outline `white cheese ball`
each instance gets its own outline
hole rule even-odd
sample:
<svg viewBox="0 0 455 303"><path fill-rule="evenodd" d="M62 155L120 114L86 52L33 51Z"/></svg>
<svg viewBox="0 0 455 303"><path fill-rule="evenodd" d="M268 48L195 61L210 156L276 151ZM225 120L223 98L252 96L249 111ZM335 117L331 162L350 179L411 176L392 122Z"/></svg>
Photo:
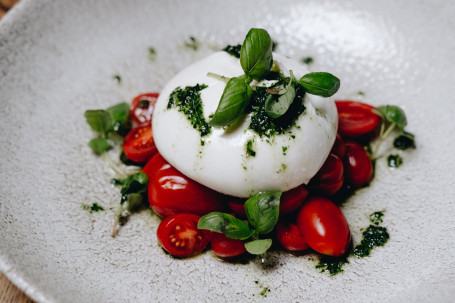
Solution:
<svg viewBox="0 0 455 303"><path fill-rule="evenodd" d="M249 128L251 117L247 116L235 129L212 128L211 133L202 137L198 130L194 129L186 116L175 107L167 108L170 95L175 88L204 84L208 86L200 92L203 105L203 114L206 120L215 112L226 84L227 83L206 75L210 72L228 77L235 77L244 74L239 60L225 52L218 52L185 68L169 81L162 91L156 104L152 122L153 135L157 148L161 154L171 165L190 178L218 192L238 197L248 197L260 191L275 190L286 191L302 184L307 184L320 168L328 156L335 139L337 130L337 110L333 99L306 94L304 98L305 111L296 119L296 124L283 134L278 134L270 138L262 137ZM303 65L274 53L274 61L286 76L291 69L297 79L309 72ZM255 157L248 155L246 145L251 139ZM202 139L205 145L200 145Z"/></svg>

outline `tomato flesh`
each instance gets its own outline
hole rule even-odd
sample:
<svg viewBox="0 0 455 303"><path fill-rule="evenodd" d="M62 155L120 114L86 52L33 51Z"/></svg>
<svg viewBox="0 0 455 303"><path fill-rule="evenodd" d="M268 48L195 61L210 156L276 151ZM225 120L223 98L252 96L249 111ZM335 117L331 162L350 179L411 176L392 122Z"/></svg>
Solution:
<svg viewBox="0 0 455 303"><path fill-rule="evenodd" d="M364 148L359 144L355 142L351 141L346 143L346 157L344 163L346 181L352 186L358 188L367 185L371 180L373 176L373 167L372 162L368 154Z"/></svg>
<svg viewBox="0 0 455 303"><path fill-rule="evenodd" d="M202 185L189 178L181 173L173 167L167 167L169 168L157 170L149 181L148 188L148 196L150 205L153 211L159 216L164 217L179 213L193 213L201 216L214 211L222 211L226 209L225 196Z"/></svg>
<svg viewBox="0 0 455 303"><path fill-rule="evenodd" d="M351 137L356 137L367 134L373 130L379 125L381 121L381 117L373 112L375 107L361 102L344 100L342 101L335 101L338 112L339 121L338 126L338 131L342 136Z"/></svg>
<svg viewBox="0 0 455 303"><path fill-rule="evenodd" d="M126 157L131 160L135 162L145 162L152 158L157 151L154 141L151 126L147 125L142 127L137 127L131 130L127 135L123 144L123 149Z"/></svg>
<svg viewBox="0 0 455 303"><path fill-rule="evenodd" d="M309 248L309 246L307 242L300 231L298 227L295 223L279 221L276 228L276 235L278 240L283 247L285 249L289 251L301 251L305 250Z"/></svg>
<svg viewBox="0 0 455 303"><path fill-rule="evenodd" d="M224 234L220 233L212 232L211 246L212 250L217 256L224 258L230 258L238 256L246 252L246 250L243 241L226 237Z"/></svg>
<svg viewBox="0 0 455 303"><path fill-rule="evenodd" d="M316 251L323 254L333 256L340 256L346 253L349 243L350 245L351 237L349 226L344 215L338 206L328 199L320 197L311 197L303 206L300 210L297 216L297 224L300 231L310 247Z"/></svg>
<svg viewBox="0 0 455 303"><path fill-rule="evenodd" d="M309 184L309 188L313 191L325 196L330 196L336 193L342 187L344 178L344 174L343 163L339 157L334 154L330 154L326 161L318 172L311 180Z"/></svg>
<svg viewBox="0 0 455 303"><path fill-rule="evenodd" d="M130 108L130 114L136 122L141 125L151 121L155 105L157 101L159 94L157 93L144 93L146 94L141 94L135 97L132 101Z"/></svg>
<svg viewBox="0 0 455 303"><path fill-rule="evenodd" d="M193 214L181 213L166 218L159 224L157 231L157 237L160 244L167 252L177 257L187 257L195 255L203 251L210 241L211 237L211 231L198 229L197 224L200 218L199 216Z"/></svg>

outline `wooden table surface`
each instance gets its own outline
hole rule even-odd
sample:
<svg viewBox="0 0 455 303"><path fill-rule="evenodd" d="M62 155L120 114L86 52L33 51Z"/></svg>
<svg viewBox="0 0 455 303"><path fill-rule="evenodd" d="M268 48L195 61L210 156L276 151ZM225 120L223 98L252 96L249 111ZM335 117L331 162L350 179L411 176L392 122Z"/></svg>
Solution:
<svg viewBox="0 0 455 303"><path fill-rule="evenodd" d="M0 303L6 302L11 303L32 303L34 302L30 299L21 291L13 284L2 274L0 272ZM8 10L12 8L19 0L0 0L0 19L6 14Z"/></svg>

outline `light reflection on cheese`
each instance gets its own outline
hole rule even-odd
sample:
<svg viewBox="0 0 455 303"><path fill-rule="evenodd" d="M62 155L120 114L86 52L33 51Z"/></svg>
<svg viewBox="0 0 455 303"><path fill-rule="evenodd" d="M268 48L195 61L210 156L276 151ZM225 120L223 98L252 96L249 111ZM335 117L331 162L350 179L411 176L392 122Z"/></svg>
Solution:
<svg viewBox="0 0 455 303"><path fill-rule="evenodd" d="M336 136L337 124L337 112L333 99L306 94L304 98L306 109L289 131L267 140L248 128L250 121L248 116L233 130L229 131L219 128L213 128L210 134L203 137L205 143L202 147L200 133L192 127L186 116L175 108L167 109L170 94L175 88L205 84L209 86L201 92L205 120L209 122L209 116L215 112L226 84L219 80L206 75L210 72L229 77L244 75L238 59L224 52L218 52L184 69L168 82L162 91L156 105L152 122L152 126L155 143L159 151L166 160L177 169L192 179L219 192L239 197L247 197L260 191L271 190L285 191L306 183L314 176L327 158ZM285 74L292 70L297 79L310 71L298 63L274 53L274 61ZM246 154L246 143L253 139L253 149L257 154L253 157Z"/></svg>

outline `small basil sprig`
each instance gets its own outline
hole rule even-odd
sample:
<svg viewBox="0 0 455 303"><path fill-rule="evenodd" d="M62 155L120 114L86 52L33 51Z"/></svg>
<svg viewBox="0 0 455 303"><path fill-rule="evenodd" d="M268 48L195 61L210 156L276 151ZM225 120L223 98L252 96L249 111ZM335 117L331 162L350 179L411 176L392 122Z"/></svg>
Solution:
<svg viewBox="0 0 455 303"><path fill-rule="evenodd" d="M338 90L340 86L340 80L332 74L324 72L315 72L306 74L299 79L298 82L306 91L307 93L324 97L330 97L335 94Z"/></svg>
<svg viewBox="0 0 455 303"><path fill-rule="evenodd" d="M279 97L278 96L277 100L274 94L269 94L266 100L265 105L265 110L268 115L273 118L277 118L285 114L294 100L296 95L295 84L295 78L291 70L290 72L291 76L289 82L286 86L281 85L280 87L274 87L274 89L278 89L278 93Z"/></svg>
<svg viewBox="0 0 455 303"><path fill-rule="evenodd" d="M112 144L118 136L123 137L128 132L129 128L128 122L129 118L129 105L126 103L121 103L103 110L89 110L85 111L84 116L91 129L97 133L98 137L93 139L89 142L89 146L96 154L100 155L102 154L112 147Z"/></svg>
<svg viewBox="0 0 455 303"><path fill-rule="evenodd" d="M407 124L407 118L404 110L397 106L393 105L382 105L373 110L373 112L381 117L381 127L379 137L371 153L371 157L374 159L381 157L377 155L379 148L384 141L394 130L398 130L398 134L393 143L394 147L399 150L405 150L409 148L415 148L415 136L411 133L405 131L405 127ZM398 155L392 155L387 158L389 166L398 167L403 163L402 158ZM396 160L393 165L390 164Z"/></svg>
<svg viewBox="0 0 455 303"><path fill-rule="evenodd" d="M244 77L234 77L229 80L225 88L217 109L215 113L209 122L210 125L217 127L221 127L229 125L233 123L244 111L250 100L252 96L252 88L245 81Z"/></svg>
<svg viewBox="0 0 455 303"><path fill-rule="evenodd" d="M272 240L268 238L260 240L259 236L270 234L278 221L280 198L282 193L278 191L268 192L261 192L249 198L245 203L245 210L248 220L247 222L240 220L229 214L218 212L212 212L200 218L198 225L198 229L205 229L225 234L228 238L243 240L252 239L245 243L245 247L248 252L252 254L261 254L266 252L272 244Z"/></svg>
<svg viewBox="0 0 455 303"><path fill-rule="evenodd" d="M242 68L247 76L259 81L271 68L273 63L272 48L272 39L265 29L251 28L247 34L241 48L240 55L240 61Z"/></svg>

